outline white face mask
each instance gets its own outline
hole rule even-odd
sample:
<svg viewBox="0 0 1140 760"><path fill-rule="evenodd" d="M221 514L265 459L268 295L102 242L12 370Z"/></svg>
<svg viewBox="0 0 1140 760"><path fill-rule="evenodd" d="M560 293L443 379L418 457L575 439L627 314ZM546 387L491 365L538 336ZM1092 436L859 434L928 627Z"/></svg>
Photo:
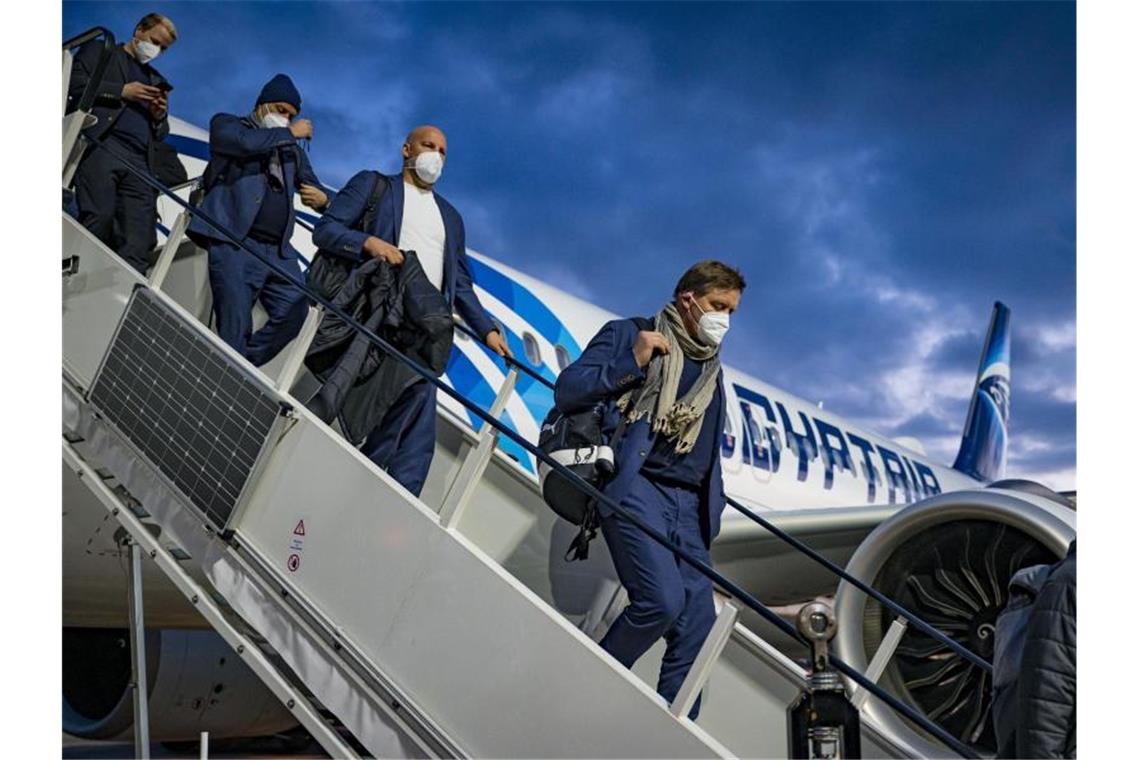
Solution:
<svg viewBox="0 0 1140 760"><path fill-rule="evenodd" d="M415 158L414 163L414 169L418 177L425 183L430 185L436 183L441 175L445 158L438 152L432 151L419 153Z"/></svg>
<svg viewBox="0 0 1140 760"><path fill-rule="evenodd" d="M698 323L698 335L707 345L719 346L723 340L730 327L730 315L726 312L707 312L702 309L694 296L690 296L693 304L702 313Z"/></svg>
<svg viewBox="0 0 1140 760"><path fill-rule="evenodd" d="M145 64L155 59L161 54L162 50L160 46L147 40L136 38L134 41L134 49L136 60L143 64Z"/></svg>
<svg viewBox="0 0 1140 760"><path fill-rule="evenodd" d="M263 128L287 128L289 125L289 118L283 114L272 112L268 112L258 120Z"/></svg>

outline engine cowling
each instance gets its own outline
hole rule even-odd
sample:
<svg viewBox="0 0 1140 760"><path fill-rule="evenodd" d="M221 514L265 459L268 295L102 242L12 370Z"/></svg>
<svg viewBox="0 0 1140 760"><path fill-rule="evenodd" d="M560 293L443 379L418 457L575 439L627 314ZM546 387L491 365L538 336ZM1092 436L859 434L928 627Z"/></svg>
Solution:
<svg viewBox="0 0 1140 760"><path fill-rule="evenodd" d="M1065 499L1052 491L1005 487L941 494L903 509L881 524L862 542L847 565L849 571L983 658L992 660L995 620L1008 599L1008 580L1020 568L1060 560L1075 537L1075 513ZM878 683L981 753L992 755L996 748L990 714L992 677L941 643L910 626ZM864 672L894 619L893 613L845 582L840 584L834 602L839 623L835 646L840 658ZM953 757L942 743L899 718L891 709L872 697L863 708L879 726L917 749L923 757Z"/></svg>
<svg viewBox="0 0 1140 760"><path fill-rule="evenodd" d="M294 727L298 722L216 632L204 630L147 629L146 634L148 711L151 737L157 741L197 740L202 730L217 738L271 735ZM126 629L63 628L63 731L78 737L94 739L121 739L129 736L133 726L129 633Z"/></svg>

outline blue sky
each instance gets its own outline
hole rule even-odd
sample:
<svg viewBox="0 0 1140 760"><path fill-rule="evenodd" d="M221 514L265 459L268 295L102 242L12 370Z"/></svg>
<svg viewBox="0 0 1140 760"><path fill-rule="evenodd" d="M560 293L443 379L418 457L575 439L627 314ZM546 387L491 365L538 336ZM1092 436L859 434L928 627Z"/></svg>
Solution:
<svg viewBox="0 0 1140 760"><path fill-rule="evenodd" d="M125 39L144 12L158 8L176 21L181 41L155 64L174 84L172 113L204 127L215 111L246 112L263 82L279 70L293 76L304 96L304 115L314 119L313 163L324 182L336 187L362 167L396 170L402 137L415 123L435 122L449 134L449 161L439 189L464 213L469 246L616 312L648 314L657 309L686 265L699 258L718 257L741 267L750 283L725 348L728 362L888 435L918 436L934 459L949 463L957 447L992 302L1000 299L1012 307L1014 336L1010 474L1031 477L1065 489L1075 487L1075 217L1075 5L1063 3L617 4L131 3L63 2L64 36L101 23Z"/></svg>

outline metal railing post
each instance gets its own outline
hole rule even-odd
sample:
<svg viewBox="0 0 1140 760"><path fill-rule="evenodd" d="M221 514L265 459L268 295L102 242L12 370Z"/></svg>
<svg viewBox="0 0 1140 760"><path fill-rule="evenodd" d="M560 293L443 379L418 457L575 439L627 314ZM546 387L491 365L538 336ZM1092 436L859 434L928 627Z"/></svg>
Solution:
<svg viewBox="0 0 1140 760"><path fill-rule="evenodd" d="M323 306L309 306L305 320L281 369L275 382L277 389L288 394L300 371L303 361L318 330L324 311Z"/></svg>
<svg viewBox="0 0 1140 760"><path fill-rule="evenodd" d="M875 653L864 674L866 678L873 682L878 682L887 666L907 628L907 621L900 616L895 618ZM868 690L857 686L850 699L856 709L861 709L871 693Z"/></svg>
<svg viewBox="0 0 1140 760"><path fill-rule="evenodd" d="M62 74L62 100L61 113L65 113L67 108L68 94L73 63L73 56L69 50L64 47L62 58L63 69Z"/></svg>
<svg viewBox="0 0 1140 760"><path fill-rule="evenodd" d="M125 540L129 554L129 598L128 603L130 630L130 639L134 717L134 742L135 756L145 760L150 757L149 722L147 699L147 679L141 557L142 549L131 537Z"/></svg>
<svg viewBox="0 0 1140 760"><path fill-rule="evenodd" d="M151 288L160 290L172 264L178 249L185 238L185 233L191 221L190 213L184 210L179 215L169 233L166 241L148 277L148 282Z"/></svg>
<svg viewBox="0 0 1140 760"><path fill-rule="evenodd" d="M687 716L702 690L705 686L720 655L732 635L738 614L738 609L728 597L716 593L715 600L721 604L712 627L687 674L678 692L670 706L670 712L677 718Z"/></svg>
<svg viewBox="0 0 1140 760"><path fill-rule="evenodd" d="M462 463L444 498L439 514L441 526L450 528L458 523L463 511L490 461L498 436L498 430L485 421L478 432L476 445L468 450L462 457ZM488 413L496 419L500 416L510 395L513 391L518 378L518 370L513 366L506 376Z"/></svg>
<svg viewBox="0 0 1140 760"><path fill-rule="evenodd" d="M62 187L70 186L85 149L85 142L82 136L82 130L95 123L96 117L88 113L80 111L75 111L63 117L62 133L63 137L62 148Z"/></svg>

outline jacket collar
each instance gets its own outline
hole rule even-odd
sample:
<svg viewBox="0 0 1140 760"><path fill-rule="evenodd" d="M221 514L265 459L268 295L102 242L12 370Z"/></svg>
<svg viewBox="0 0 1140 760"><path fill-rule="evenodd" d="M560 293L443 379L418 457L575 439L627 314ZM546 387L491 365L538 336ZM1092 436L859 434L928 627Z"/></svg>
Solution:
<svg viewBox="0 0 1140 760"><path fill-rule="evenodd" d="M389 177L390 181L390 191L387 195L392 205L394 237L392 244L398 246L401 231L403 210L404 210L404 185L402 173L398 173Z"/></svg>

